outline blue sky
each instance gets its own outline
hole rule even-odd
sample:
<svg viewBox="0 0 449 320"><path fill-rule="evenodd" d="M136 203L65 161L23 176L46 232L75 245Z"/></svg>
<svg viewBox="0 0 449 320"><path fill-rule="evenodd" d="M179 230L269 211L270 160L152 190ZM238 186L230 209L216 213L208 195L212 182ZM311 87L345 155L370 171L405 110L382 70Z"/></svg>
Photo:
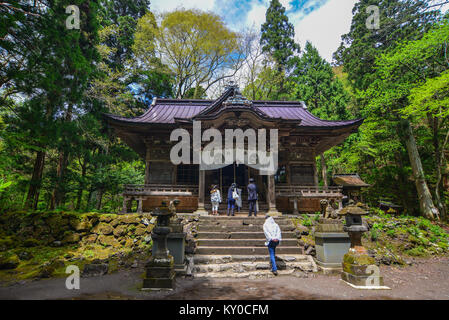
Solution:
<svg viewBox="0 0 449 320"><path fill-rule="evenodd" d="M279 0L285 8L290 21L295 27L295 39L304 47L306 40L311 41L318 49L323 57L329 61L332 59L332 53L339 47L341 35L349 31L352 15L352 9L356 0ZM151 10L157 12L169 11L178 8L195 8L207 11L211 11L221 16L229 27L236 31L249 27L253 27L260 30L260 26L265 20L265 13L269 5L270 0L152 0L151 5Z"/></svg>
<svg viewBox="0 0 449 320"><path fill-rule="evenodd" d="M306 41L311 41L314 46L318 49L322 57L331 63L333 54L340 44L341 36L349 31L352 18L352 11L354 4L359 0L280 0L281 4L285 7L289 20L295 26L295 40L304 48ZM260 26L265 20L265 12L269 5L270 0L151 0L151 10L157 12L169 11L181 7L188 9L195 8L207 11L211 11L221 16L230 28L237 31L247 27L253 27L260 30Z"/></svg>

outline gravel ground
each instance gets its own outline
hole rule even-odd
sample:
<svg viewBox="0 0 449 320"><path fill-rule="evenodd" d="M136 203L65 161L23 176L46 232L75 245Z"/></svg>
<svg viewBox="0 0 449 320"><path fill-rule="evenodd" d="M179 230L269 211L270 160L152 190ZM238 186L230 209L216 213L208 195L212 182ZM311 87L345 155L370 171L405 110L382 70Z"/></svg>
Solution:
<svg viewBox="0 0 449 320"><path fill-rule="evenodd" d="M313 300L322 299L326 300L355 299L430 299L449 300L449 256L429 259L415 259L413 265L405 267L387 266L381 267L381 273L384 277L385 283L392 290L363 290L353 289L341 281L339 275L309 274L309 278L300 278L285 276L268 279L253 280L243 279L204 279L178 278L175 291L164 292L141 292L138 288L142 281L143 270L136 269L98 277L88 278L81 278L80 290L66 290L64 278L40 280L0 287L0 299L114 299L150 299L227 300L266 299L297 300L306 299Z"/></svg>

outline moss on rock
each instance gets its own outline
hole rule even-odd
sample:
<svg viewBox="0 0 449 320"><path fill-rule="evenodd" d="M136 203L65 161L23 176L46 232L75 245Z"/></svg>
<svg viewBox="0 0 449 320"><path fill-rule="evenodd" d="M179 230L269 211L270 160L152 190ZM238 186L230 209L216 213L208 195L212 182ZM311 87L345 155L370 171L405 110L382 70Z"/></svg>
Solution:
<svg viewBox="0 0 449 320"><path fill-rule="evenodd" d="M0 270L5 270L14 269L20 264L20 260L18 256L15 254L9 253L8 252L0 254Z"/></svg>

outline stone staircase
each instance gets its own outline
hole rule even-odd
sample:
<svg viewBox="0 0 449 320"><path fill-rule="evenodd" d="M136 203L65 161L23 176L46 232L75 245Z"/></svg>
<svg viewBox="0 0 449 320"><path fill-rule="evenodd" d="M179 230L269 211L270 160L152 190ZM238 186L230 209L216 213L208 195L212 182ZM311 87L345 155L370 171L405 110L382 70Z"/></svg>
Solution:
<svg viewBox="0 0 449 320"><path fill-rule="evenodd" d="M249 208L248 201L243 200L245 201L242 201L242 207L240 211L241 212L237 212L237 208L235 208L234 213L237 215L244 215L248 216ZM268 210L268 206L267 202L259 201L259 211L261 216L263 216L265 212L269 211ZM226 215L227 211L227 204L226 202L222 202L219 206L218 211L221 215ZM211 206L210 202L206 202L205 207L207 211L211 212L212 204Z"/></svg>
<svg viewBox="0 0 449 320"><path fill-rule="evenodd" d="M273 277L269 260L268 249L264 244L265 240L263 229L264 217L251 217L237 216L233 217L219 216L200 216L197 227L196 250L193 259L193 272L195 277L236 278L254 278ZM282 240L276 251L276 257L279 275L293 275L303 277L309 272L317 272L317 267L311 256L304 255L298 244L294 226L290 219L283 217L275 218L282 231Z"/></svg>

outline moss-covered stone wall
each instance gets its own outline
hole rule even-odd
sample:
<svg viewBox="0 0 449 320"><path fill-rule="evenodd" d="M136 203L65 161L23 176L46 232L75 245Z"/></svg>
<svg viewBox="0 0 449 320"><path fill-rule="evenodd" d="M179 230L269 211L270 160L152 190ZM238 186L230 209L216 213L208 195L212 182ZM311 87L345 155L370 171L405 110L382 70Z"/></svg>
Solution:
<svg viewBox="0 0 449 320"><path fill-rule="evenodd" d="M0 214L0 280L45 277L65 274L65 266L70 265L78 265L82 271L85 264L93 262L108 263L110 273L122 266L131 266L136 264L140 257L144 259L150 255L152 243L151 234L155 221L150 215L142 214L131 214L125 215L90 213L56 212L13 212Z"/></svg>

